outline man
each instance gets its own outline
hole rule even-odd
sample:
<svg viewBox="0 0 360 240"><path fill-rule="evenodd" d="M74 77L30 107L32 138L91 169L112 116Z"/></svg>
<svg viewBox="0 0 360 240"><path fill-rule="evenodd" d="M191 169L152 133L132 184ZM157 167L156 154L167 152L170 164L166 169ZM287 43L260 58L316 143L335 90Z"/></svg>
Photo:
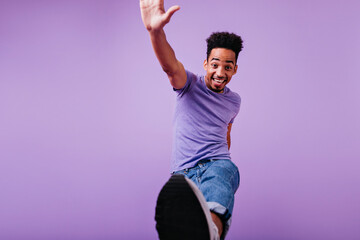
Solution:
<svg viewBox="0 0 360 240"><path fill-rule="evenodd" d="M239 173L237 168L230 159L230 133L233 121L239 111L240 105L240 97L226 86L236 72L238 67L236 63L238 55L242 48L242 41L239 36L225 32L213 33L207 40L207 58L203 64L207 75L199 77L190 72L186 71L182 63L178 61L173 50L167 41L163 28L167 24L174 13L179 10L180 6L173 6L165 13L163 0L140 0L140 7L143 22L149 33L152 45L159 62L168 77L173 88L177 95L177 99L174 120L174 131L172 161L172 176L160 192L157 203L155 218L157 222L156 226L160 239L224 239L230 225L234 201L234 195L239 185Z"/></svg>

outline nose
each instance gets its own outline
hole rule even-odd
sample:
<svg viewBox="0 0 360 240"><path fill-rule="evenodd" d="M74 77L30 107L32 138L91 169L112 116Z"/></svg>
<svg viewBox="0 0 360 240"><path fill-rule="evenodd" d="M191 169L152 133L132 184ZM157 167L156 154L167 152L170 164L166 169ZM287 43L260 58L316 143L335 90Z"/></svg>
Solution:
<svg viewBox="0 0 360 240"><path fill-rule="evenodd" d="M216 72L217 77L221 78L225 77L225 71L223 67L219 67Z"/></svg>

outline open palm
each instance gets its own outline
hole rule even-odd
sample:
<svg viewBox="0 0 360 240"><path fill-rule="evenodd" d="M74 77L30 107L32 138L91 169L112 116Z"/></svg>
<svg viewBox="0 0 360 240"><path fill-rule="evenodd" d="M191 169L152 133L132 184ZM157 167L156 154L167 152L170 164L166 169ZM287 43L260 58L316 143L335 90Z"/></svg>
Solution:
<svg viewBox="0 0 360 240"><path fill-rule="evenodd" d="M170 19L174 13L180 9L180 7L178 6L173 6L168 9L169 10L165 12L164 5L164 1L162 0L140 0L140 7L142 19L144 24L148 31L159 30L163 28L170 20Z"/></svg>

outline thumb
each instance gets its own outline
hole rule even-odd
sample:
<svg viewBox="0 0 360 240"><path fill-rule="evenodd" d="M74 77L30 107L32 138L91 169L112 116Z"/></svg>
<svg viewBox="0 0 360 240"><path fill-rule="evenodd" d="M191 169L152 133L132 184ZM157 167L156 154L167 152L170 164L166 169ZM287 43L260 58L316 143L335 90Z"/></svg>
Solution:
<svg viewBox="0 0 360 240"><path fill-rule="evenodd" d="M179 10L180 10L180 6L176 5L177 6L173 6L169 8L165 14L165 21L168 22L170 21L170 19L175 12Z"/></svg>

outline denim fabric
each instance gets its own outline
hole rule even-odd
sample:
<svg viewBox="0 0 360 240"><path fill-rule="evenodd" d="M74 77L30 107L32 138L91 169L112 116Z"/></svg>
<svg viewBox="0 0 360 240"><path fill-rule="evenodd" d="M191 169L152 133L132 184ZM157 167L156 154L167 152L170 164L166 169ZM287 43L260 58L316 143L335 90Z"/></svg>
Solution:
<svg viewBox="0 0 360 240"><path fill-rule="evenodd" d="M183 174L194 182L203 194L208 204L210 210L220 215L224 223L224 229L223 238L226 234L231 224L231 219L234 203L234 195L239 186L240 180L239 172L237 167L230 159L226 159L222 160L200 160L195 167L174 172L174 174Z"/></svg>

